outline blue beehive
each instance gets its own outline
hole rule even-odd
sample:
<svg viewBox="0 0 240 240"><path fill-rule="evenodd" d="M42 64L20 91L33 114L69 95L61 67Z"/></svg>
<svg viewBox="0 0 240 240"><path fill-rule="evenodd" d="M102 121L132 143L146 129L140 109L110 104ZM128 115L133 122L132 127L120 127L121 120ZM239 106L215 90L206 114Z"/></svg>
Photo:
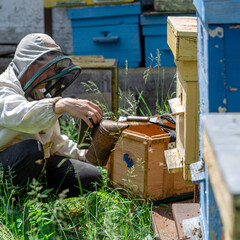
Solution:
<svg viewBox="0 0 240 240"><path fill-rule="evenodd" d="M125 61L128 60L128 67L138 67L141 61L140 33L139 32L139 15L141 12L141 7L139 2L135 3L124 4L106 5L76 8L72 8L68 9L68 18L71 19L73 39L73 45L74 55L102 55L106 58L115 58L119 59L119 67L125 67Z"/></svg>
<svg viewBox="0 0 240 240"><path fill-rule="evenodd" d="M145 67L149 67L151 63L152 66L156 64L156 62L151 60L151 55L156 58L157 53L157 49L158 49L161 55L161 66L166 67L170 67L175 66L174 59L174 57L167 43L167 15L154 15L150 16L146 15L141 15L140 18L140 23L142 27L142 34L144 37L144 43L145 63Z"/></svg>
<svg viewBox="0 0 240 240"><path fill-rule="evenodd" d="M240 60L240 49L239 45L240 39L240 30L239 26L240 18L240 1L232 0L227 1L223 0L193 0L197 11L198 23L198 72L200 103L199 142L200 152L200 163L202 160L202 114L210 112L240 112L240 85L238 69ZM202 222L202 227L203 239L222 239L222 223L218 207L216 203L214 193L212 189L211 180L208 174L208 166L205 164L205 175L200 181L200 215Z"/></svg>
<svg viewBox="0 0 240 240"><path fill-rule="evenodd" d="M204 112L233 112L240 111L240 86L239 75L240 49L239 45L240 37L240 27L239 29L240 16L239 12L240 8L240 1L233 0L229 1L220 0L216 1L212 0L199 0L194 2L197 10L198 20L198 50L200 93L200 103L202 106Z"/></svg>

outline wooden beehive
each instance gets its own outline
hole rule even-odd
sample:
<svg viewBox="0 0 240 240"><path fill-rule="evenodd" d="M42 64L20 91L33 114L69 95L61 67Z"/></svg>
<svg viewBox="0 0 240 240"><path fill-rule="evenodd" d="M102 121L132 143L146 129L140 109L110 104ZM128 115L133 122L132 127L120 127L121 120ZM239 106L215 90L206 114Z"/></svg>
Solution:
<svg viewBox="0 0 240 240"><path fill-rule="evenodd" d="M199 106L197 60L197 22L196 17L168 17L168 22L167 29L168 33L167 40L171 50L172 50L177 68L177 89L176 98L169 100L172 112L177 115L176 132L176 149L169 150L165 151L166 162L168 166L169 172L183 172L184 181L191 182L191 175L189 167L191 163L198 161L199 148L198 139L198 116Z"/></svg>
<svg viewBox="0 0 240 240"><path fill-rule="evenodd" d="M167 167L165 161L164 154L164 150L168 149L170 138L169 134L165 132L157 125L149 123L145 123L140 125L131 126L127 129L123 131L122 138L117 143L115 149L112 153L108 162L108 175L114 187L120 186L145 199L158 200L174 197L181 195L186 195L193 192L193 186L186 184L181 173L172 174L168 173Z"/></svg>
<svg viewBox="0 0 240 240"><path fill-rule="evenodd" d="M135 0L44 0L44 8L48 8L65 7L76 7L80 6L97 5L109 4L124 3L132 2Z"/></svg>

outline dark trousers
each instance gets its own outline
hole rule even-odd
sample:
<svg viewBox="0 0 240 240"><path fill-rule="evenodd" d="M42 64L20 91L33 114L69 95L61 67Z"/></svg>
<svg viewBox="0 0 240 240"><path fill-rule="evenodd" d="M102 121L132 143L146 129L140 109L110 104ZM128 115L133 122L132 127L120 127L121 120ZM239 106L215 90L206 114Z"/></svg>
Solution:
<svg viewBox="0 0 240 240"><path fill-rule="evenodd" d="M42 146L40 142L35 140L27 140L11 146L0 153L0 162L2 165L4 172L4 178L10 183L11 181L13 185L24 186L31 182L33 178L38 179L46 162L45 171L46 169L46 179L45 183L48 189L54 189L54 193L57 194L68 188L67 197L73 197L78 196L82 193L96 189L96 183L100 184L102 179L101 173L99 169L92 165L78 160L57 156L53 156L48 159L44 160L44 155Z"/></svg>

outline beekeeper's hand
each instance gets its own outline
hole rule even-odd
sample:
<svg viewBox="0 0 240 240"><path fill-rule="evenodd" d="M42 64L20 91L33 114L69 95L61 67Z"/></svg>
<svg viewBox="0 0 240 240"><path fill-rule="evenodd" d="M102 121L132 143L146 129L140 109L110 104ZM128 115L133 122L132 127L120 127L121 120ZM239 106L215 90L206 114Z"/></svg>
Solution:
<svg viewBox="0 0 240 240"><path fill-rule="evenodd" d="M100 122L102 117L102 112L99 106L88 100L69 98L62 98L59 100L57 100L53 106L53 110L58 114L62 114L62 113L66 112L75 117L82 119L86 122L88 126L92 128L94 126L93 125L89 119L89 118L93 118L92 119L95 124Z"/></svg>

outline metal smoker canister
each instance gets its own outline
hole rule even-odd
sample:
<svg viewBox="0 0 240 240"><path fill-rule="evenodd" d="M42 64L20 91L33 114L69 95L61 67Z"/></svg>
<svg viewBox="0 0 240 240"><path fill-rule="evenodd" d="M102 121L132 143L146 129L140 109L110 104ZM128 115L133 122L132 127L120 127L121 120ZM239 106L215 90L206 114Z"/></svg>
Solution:
<svg viewBox="0 0 240 240"><path fill-rule="evenodd" d="M87 161L99 166L104 166L106 165L111 152L113 149L123 130L129 127L129 125L125 123L119 123L109 120L102 120L94 132L92 137L92 141L86 156Z"/></svg>

